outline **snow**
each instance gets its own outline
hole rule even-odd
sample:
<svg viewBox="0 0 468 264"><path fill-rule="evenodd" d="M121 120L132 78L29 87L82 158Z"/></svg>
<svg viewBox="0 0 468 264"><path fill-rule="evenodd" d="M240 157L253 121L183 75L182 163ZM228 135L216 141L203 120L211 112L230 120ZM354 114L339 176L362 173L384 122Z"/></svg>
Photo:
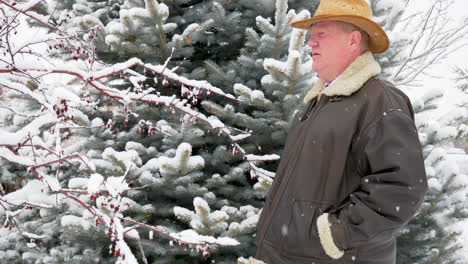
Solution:
<svg viewBox="0 0 468 264"><path fill-rule="evenodd" d="M23 3L19 3L16 7L21 10L26 11L30 9L38 4L44 0L30 0Z"/></svg>
<svg viewBox="0 0 468 264"><path fill-rule="evenodd" d="M44 178L44 182L46 182L52 191L60 191L62 189L60 183L59 183L57 178L49 176L45 176Z"/></svg>
<svg viewBox="0 0 468 264"><path fill-rule="evenodd" d="M47 193L43 192L44 188L48 188L44 184L44 183L38 180L31 180L22 188L16 191L3 196L2 199L9 203L7 204L2 202L2 206L0 206L0 215L6 213L5 209L9 209L11 206L8 204L18 205L26 204L25 203L41 207L48 208L54 208L56 205L56 199L62 197L59 195L48 195Z"/></svg>
<svg viewBox="0 0 468 264"><path fill-rule="evenodd" d="M116 264L138 264L138 262L127 244L124 240L124 229L119 218L113 218L113 223L112 227L115 231L116 232L115 245L115 251L120 253L117 259Z"/></svg>
<svg viewBox="0 0 468 264"><path fill-rule="evenodd" d="M210 212L210 209L207 202L203 199L199 197L195 197L193 202L195 209L195 210L198 215L201 215L205 213L206 212Z"/></svg>
<svg viewBox="0 0 468 264"><path fill-rule="evenodd" d="M65 227L71 227L76 226L84 228L86 230L88 230L91 226L89 222L85 220L81 217L76 216L72 215L66 215L61 218L61 225Z"/></svg>
<svg viewBox="0 0 468 264"><path fill-rule="evenodd" d="M116 197L121 194L125 191L129 190L129 186L125 180L125 176L120 176L122 177L108 177L105 182L105 186L107 191L108 191L111 196Z"/></svg>
<svg viewBox="0 0 468 264"><path fill-rule="evenodd" d="M125 150L128 151L132 150L136 151L140 153L146 153L146 149L143 144L142 144L138 142L128 141L125 147Z"/></svg>
<svg viewBox="0 0 468 264"><path fill-rule="evenodd" d="M176 176L174 175L182 176L195 170L203 168L205 164L203 157L199 156L191 156L192 148L190 144L186 143L182 143L177 148L175 157L171 158L167 157L160 157L158 161L160 165L160 171L163 176Z"/></svg>
<svg viewBox="0 0 468 264"><path fill-rule="evenodd" d="M273 180L271 179L275 177L275 173L258 167L251 163L250 165L252 168L251 172L250 170L251 176L252 178L256 178L259 177L266 181L271 183Z"/></svg>
<svg viewBox="0 0 468 264"><path fill-rule="evenodd" d="M113 44L114 43L120 43L120 38L115 35L109 35L111 34L107 35L106 35L105 39L105 43L109 45ZM115 84L114 82L113 84Z"/></svg>
<svg viewBox="0 0 468 264"><path fill-rule="evenodd" d="M196 216L195 213L185 208L180 207L176 206L173 210L175 215L179 218L183 219L187 221L188 221L194 217Z"/></svg>
<svg viewBox="0 0 468 264"><path fill-rule="evenodd" d="M73 4L72 8L79 13L84 14L88 14L92 12L92 10L88 7L84 5L80 4Z"/></svg>
<svg viewBox="0 0 468 264"><path fill-rule="evenodd" d="M84 15L82 19L82 23L84 23L88 25L89 27L94 26L99 26L99 28L104 28L104 26L100 20L96 17L94 15L90 15L86 14L87 15Z"/></svg>
<svg viewBox="0 0 468 264"><path fill-rule="evenodd" d="M260 16L257 16L256 21L257 26L264 32L272 35L275 36L276 30L275 26L271 24L269 20L264 18Z"/></svg>
<svg viewBox="0 0 468 264"><path fill-rule="evenodd" d="M240 245L240 243L234 239L226 237L215 238L211 236L207 236L201 235L192 230L184 230L184 231L177 233L171 233L170 236L175 239L185 243L192 244L216 244L224 246L235 246Z"/></svg>
<svg viewBox="0 0 468 264"><path fill-rule="evenodd" d="M138 240L140 239L138 231L134 228L136 227L130 226L132 227L128 227L124 228L124 232L128 237L133 239Z"/></svg>
<svg viewBox="0 0 468 264"><path fill-rule="evenodd" d="M155 158L151 159L138 170L143 172L147 171L156 171L158 170L160 166L160 162L158 158Z"/></svg>
<svg viewBox="0 0 468 264"><path fill-rule="evenodd" d="M27 232L22 232L22 236L29 237L27 238L39 240L48 238L47 236L43 235L39 235Z"/></svg>
<svg viewBox="0 0 468 264"><path fill-rule="evenodd" d="M287 236L288 232L288 228L286 224L285 226L283 223L281 230L281 234L284 236Z"/></svg>
<svg viewBox="0 0 468 264"><path fill-rule="evenodd" d="M89 179L87 190L89 194L93 194L99 192L101 189L101 185L104 180L103 176L99 174L92 174L90 178Z"/></svg>
<svg viewBox="0 0 468 264"><path fill-rule="evenodd" d="M248 133L246 134L241 134L233 136L230 136L231 140L237 142L235 141L240 141L251 136L252 135Z"/></svg>
<svg viewBox="0 0 468 264"><path fill-rule="evenodd" d="M133 8L129 10L128 15L132 17L138 17L151 18L151 14L149 13L147 9L141 8Z"/></svg>
<svg viewBox="0 0 468 264"><path fill-rule="evenodd" d="M127 169L135 166L141 166L142 164L141 158L139 156L138 152L132 149L128 151L124 151L120 152L116 151L112 148L106 148L103 153L103 158L113 161L113 160L117 160L123 164L124 164Z"/></svg>
<svg viewBox="0 0 468 264"><path fill-rule="evenodd" d="M243 220L240 224L236 222L231 223L229 226L229 230L232 232L241 232L244 230L250 230L254 229L257 225L258 221L258 215L256 214L249 216L247 219Z"/></svg>
<svg viewBox="0 0 468 264"><path fill-rule="evenodd" d="M265 99L264 93L262 91L258 90L254 90L250 95L251 95L251 100L253 101L257 100L261 100Z"/></svg>
<svg viewBox="0 0 468 264"><path fill-rule="evenodd" d="M442 187L441 183L440 183L439 179L438 179L434 177L428 179L428 186L430 189L434 189L438 191L440 191Z"/></svg>
<svg viewBox="0 0 468 264"><path fill-rule="evenodd" d="M29 248L33 248L37 246L34 242L30 242L25 245Z"/></svg>
<svg viewBox="0 0 468 264"><path fill-rule="evenodd" d="M0 147L0 157L13 163L15 163L19 164L29 167L36 165L32 157L27 157L15 155L8 149L4 147Z"/></svg>
<svg viewBox="0 0 468 264"><path fill-rule="evenodd" d="M260 155L247 154L249 155L245 155L246 160L253 161L266 161L279 160L280 158L280 156L275 154L271 155L266 155L258 156Z"/></svg>

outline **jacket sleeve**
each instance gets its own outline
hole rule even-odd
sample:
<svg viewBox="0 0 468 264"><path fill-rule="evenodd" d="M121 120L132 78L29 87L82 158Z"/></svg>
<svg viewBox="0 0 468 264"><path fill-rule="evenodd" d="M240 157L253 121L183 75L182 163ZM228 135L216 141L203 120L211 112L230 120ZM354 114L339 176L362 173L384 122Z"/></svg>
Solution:
<svg viewBox="0 0 468 264"><path fill-rule="evenodd" d="M427 182L421 148L416 128L410 114L406 114L400 110L395 109L386 113L377 121L366 129L362 136L358 140L359 152L362 159L358 162L364 165L366 173L362 178L358 189L349 196L347 205L338 211L331 214L323 214L317 220L317 227L322 245L325 251L331 258L338 259L342 257L345 250L369 244L378 245L393 238L397 230L409 221L419 208L427 190Z"/></svg>

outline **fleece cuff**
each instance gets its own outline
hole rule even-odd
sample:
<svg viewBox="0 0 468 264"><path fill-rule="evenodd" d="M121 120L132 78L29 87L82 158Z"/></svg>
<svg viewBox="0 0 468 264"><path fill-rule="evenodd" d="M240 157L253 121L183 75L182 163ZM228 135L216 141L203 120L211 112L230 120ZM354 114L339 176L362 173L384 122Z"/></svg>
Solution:
<svg viewBox="0 0 468 264"><path fill-rule="evenodd" d="M331 230L331 224L329 220L329 215L330 214L326 213L318 217L317 222L317 227L320 240L321 243L324 250L327 255L334 259L338 259L344 256L344 251L340 250L334 242Z"/></svg>
<svg viewBox="0 0 468 264"><path fill-rule="evenodd" d="M252 258L249 258L248 264L266 264L266 263L262 261L251 257Z"/></svg>

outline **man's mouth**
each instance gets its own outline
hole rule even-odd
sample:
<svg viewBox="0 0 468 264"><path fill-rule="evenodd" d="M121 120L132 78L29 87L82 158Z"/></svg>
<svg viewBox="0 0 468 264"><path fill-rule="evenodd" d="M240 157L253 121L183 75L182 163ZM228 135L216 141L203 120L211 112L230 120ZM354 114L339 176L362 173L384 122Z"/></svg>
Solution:
<svg viewBox="0 0 468 264"><path fill-rule="evenodd" d="M312 57L320 55L320 53L314 52L312 53Z"/></svg>

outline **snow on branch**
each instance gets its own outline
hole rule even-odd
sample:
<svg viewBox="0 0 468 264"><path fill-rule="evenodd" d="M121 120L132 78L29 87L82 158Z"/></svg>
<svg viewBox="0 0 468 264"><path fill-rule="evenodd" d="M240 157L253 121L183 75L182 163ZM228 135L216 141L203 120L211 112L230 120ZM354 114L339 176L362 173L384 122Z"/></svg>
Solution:
<svg viewBox="0 0 468 264"><path fill-rule="evenodd" d="M46 70L34 69L24 69L21 71L45 71L50 74L57 73L72 75L77 77L89 85L95 88L110 98L120 103L125 105L131 102L142 102L159 105L164 105L170 108L174 108L196 119L203 121L211 126L212 130L219 131L219 135L227 135L233 143L246 137L249 133L243 132L239 135L233 136L231 131L236 129L225 126L221 121L213 116L208 117L186 105L187 101L183 99L179 99L174 96L160 96L159 94L149 93L140 94L133 92L123 91L106 85L100 81L107 77L118 75L124 72L131 73L135 76L134 82L142 75L129 70L136 66L140 66L147 70L164 75L165 77L187 86L208 91L208 93L214 93L229 98L234 98L231 94L226 94L220 89L211 85L205 81L190 80L166 69L163 65L158 65L144 64L136 57L125 62L117 64L100 71L89 73L59 69ZM246 154L236 142L233 146L237 153L244 155ZM16 69L0 69L0 73L7 73L16 71ZM265 173L259 171L259 174L269 178ZM256 170L256 166L251 167ZM153 126L152 129L157 130ZM242 136L244 133L246 136Z"/></svg>
<svg viewBox="0 0 468 264"><path fill-rule="evenodd" d="M157 227L148 225L134 220L129 218L123 218L121 220L134 224L142 228L158 233L163 236L167 238L171 239L170 244L173 248L175 242L179 245L188 247L193 250L194 249L197 253L201 253L204 257L208 258L210 256L209 251L214 247L219 246L228 247L237 246L240 244L236 240L226 237L215 238L211 236L204 236L199 234L192 230L186 230L178 233L174 233L169 231L162 227Z"/></svg>
<svg viewBox="0 0 468 264"><path fill-rule="evenodd" d="M405 59L393 72L391 78L396 85L409 85L421 74L432 65L436 64L453 52L468 45L466 37L468 30L466 26L468 22L468 18L464 18L463 21L453 21L452 17L448 14L448 9L454 3L450 1L434 0L434 4L424 13L409 14L407 18L403 18L405 14L394 19L401 19L400 23L396 24L394 32L401 30L397 27L407 28L410 22L418 27L414 29L415 33L411 36L410 45L408 48L409 53L405 54ZM399 37L398 34L393 37Z"/></svg>
<svg viewBox="0 0 468 264"><path fill-rule="evenodd" d="M79 82L85 90L91 87L97 90L98 94L123 106L125 115L139 117L130 109L133 103L145 103L149 105L160 105L172 111L176 110L206 124L220 136L226 136L232 143L234 155L242 155L246 163L251 166L252 174L268 182L272 181L273 173L257 167L257 162L278 159L275 155L259 156L249 155L237 142L250 136L252 132L227 126L215 116L206 116L190 106L199 98L214 94L240 103L244 102L205 81L191 80L178 74L167 67L170 56L162 66L145 63L136 58L112 65L94 65L95 55L94 45L92 41L97 29L91 28L84 40L48 22L48 18L31 11L43 0L31 0L15 6L8 1L0 0L0 4L4 5L17 13L8 13L9 28L0 29L0 37L6 37L6 41L0 43L0 48L6 55L0 59L0 86L2 98L20 98L30 102L34 109L28 114L15 108L12 100L0 100L0 109L13 115L19 125L13 130L0 129L0 161L20 167L25 167L25 174L36 179L29 181L10 194L0 196L0 214L6 215L8 227L16 227L21 235L30 241L45 239L43 235L24 232L16 221L22 213L34 208L45 209L55 209L66 201L74 201L83 211L83 216L67 215L61 219L61 225L66 226L78 224L86 229L92 227L105 232L112 242L110 250L120 263L138 263L124 239L140 240L135 228L145 229L157 233L182 246L187 246L208 257L211 249L220 246L236 246L240 244L234 239L201 235L192 230L175 233L160 227L152 226L123 216L123 212L134 205L133 201L125 196L130 191L141 187L132 188L126 178L133 162L125 163L129 157L107 148L102 155L117 157L126 167L126 174L104 178L86 156L73 145L77 143L70 140L69 130L104 128L105 132L114 132L114 121L109 119L106 126L103 120L89 120L82 107L91 107L94 113L102 102L91 100L88 91L79 96L69 87L62 87L54 91L41 81L45 78L57 74L74 78L72 82ZM18 64L17 58L25 54L34 54L29 50L29 46L41 43L49 44L48 52L55 51L67 52L76 63L57 65L32 64L25 67ZM19 25L18 14L25 15L54 31L46 37L28 42L15 51L10 46L10 37ZM204 159L200 156L191 156L191 146L182 143L173 159L161 159L161 164L167 165L163 174L172 175L176 169L184 174L204 167ZM75 170L89 177L85 188L74 188L72 182L67 189L62 186L61 177L64 171ZM183 98L172 96L162 96L155 88L143 85L150 77L156 84L160 78L163 87L171 85L181 88ZM110 80L129 80L132 86L124 90L113 87ZM154 135L158 127L145 120L140 120L139 125L148 127L148 135ZM214 223L225 216L220 210L210 214ZM249 100L265 103L264 95L257 92ZM43 54L36 54L43 59L48 57ZM161 131L166 136L174 136Z"/></svg>

